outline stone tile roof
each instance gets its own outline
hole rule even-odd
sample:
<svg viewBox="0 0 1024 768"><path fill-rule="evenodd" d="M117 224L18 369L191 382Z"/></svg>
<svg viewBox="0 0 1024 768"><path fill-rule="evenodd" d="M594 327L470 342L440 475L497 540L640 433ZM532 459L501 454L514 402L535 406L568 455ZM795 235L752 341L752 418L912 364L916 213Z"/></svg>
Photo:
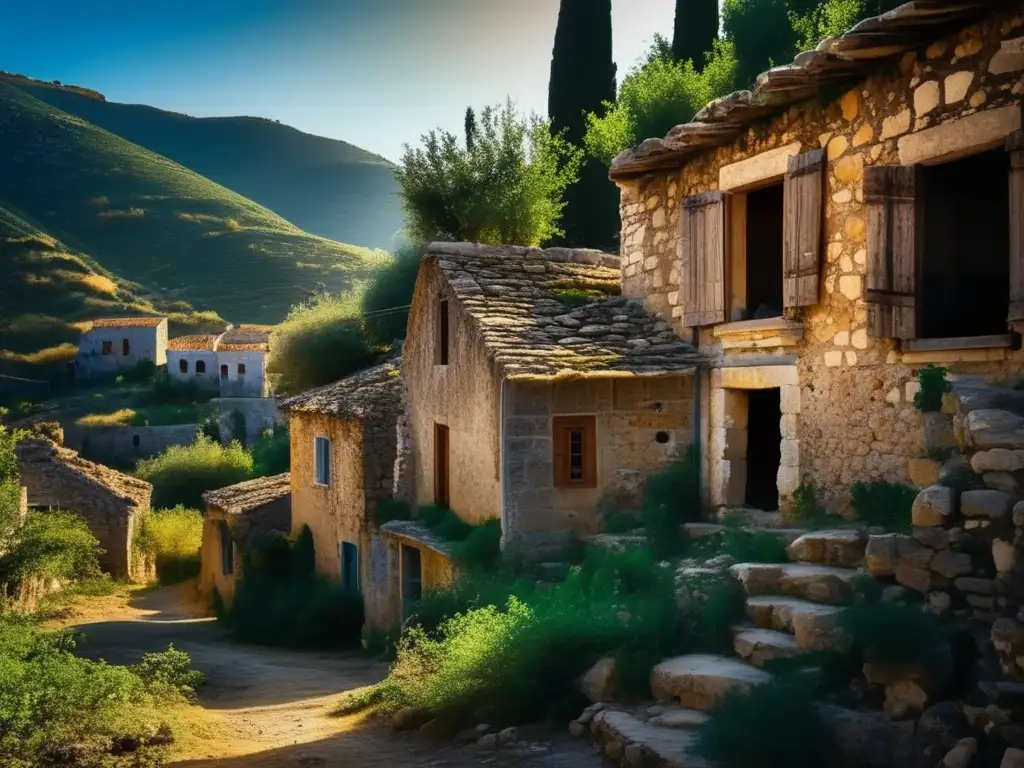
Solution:
<svg viewBox="0 0 1024 768"><path fill-rule="evenodd" d="M879 16L865 19L840 36L824 39L814 50L798 54L791 64L775 67L759 75L753 89L735 92L711 102L695 115L692 122L672 128L664 138L648 138L634 148L625 150L613 161L610 171L611 179L623 179L681 166L688 158L705 150L731 142L755 122L815 96L824 86L850 85L866 77L876 67L967 25L995 9L1012 5L1009 0L915 0Z"/></svg>
<svg viewBox="0 0 1024 768"><path fill-rule="evenodd" d="M453 551L452 543L436 534L416 521L395 520L380 525L379 532L382 536L389 536L410 541L431 550L448 558L452 557Z"/></svg>
<svg viewBox="0 0 1024 768"><path fill-rule="evenodd" d="M647 311L641 301L618 296L620 275L618 257L592 250L479 245L464 243L432 243L423 260L437 265L502 376L511 380L647 376L692 372L699 358L692 346L679 338L661 316Z"/></svg>
<svg viewBox="0 0 1024 768"><path fill-rule="evenodd" d="M275 326L263 325L243 325L228 330L222 335L217 348L222 351L267 351L270 334Z"/></svg>
<svg viewBox="0 0 1024 768"><path fill-rule="evenodd" d="M205 492L202 497L207 505L217 507L232 515L243 514L280 499L291 494L290 473L286 472L278 475L254 479L219 489Z"/></svg>
<svg viewBox="0 0 1024 768"><path fill-rule="evenodd" d="M205 350L212 351L216 349L219 336L214 334L207 335L191 335L178 337L170 339L168 343L168 351L200 351Z"/></svg>
<svg viewBox="0 0 1024 768"><path fill-rule="evenodd" d="M397 404L401 398L401 357L396 357L384 363L358 372L333 383L314 389L285 400L279 405L280 409L288 411L318 413L351 420L361 420L380 414L389 406Z"/></svg>
<svg viewBox="0 0 1024 768"><path fill-rule="evenodd" d="M158 326L167 319L163 317L123 317L119 318L103 318L90 320L84 323L83 332L96 328L112 328L129 327L154 328Z"/></svg>
<svg viewBox="0 0 1024 768"><path fill-rule="evenodd" d="M64 447L46 438L40 437L26 437L18 442L16 450L19 461L27 463L50 464L89 482L93 486L144 509L148 509L152 490L150 483L99 464L81 458L76 451Z"/></svg>

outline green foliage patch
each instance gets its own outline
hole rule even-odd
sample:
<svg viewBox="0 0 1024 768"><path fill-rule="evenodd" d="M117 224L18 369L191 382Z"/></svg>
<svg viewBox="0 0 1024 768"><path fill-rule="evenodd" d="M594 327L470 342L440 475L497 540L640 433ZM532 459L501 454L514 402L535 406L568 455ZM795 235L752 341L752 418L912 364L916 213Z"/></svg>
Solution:
<svg viewBox="0 0 1024 768"><path fill-rule="evenodd" d="M202 494L206 491L229 486L250 478L254 468L252 456L236 441L225 447L201 434L191 445L173 446L158 456L140 461L136 470L136 476L153 484L153 505L157 507L174 507L180 505L191 508L202 508Z"/></svg>
<svg viewBox="0 0 1024 768"><path fill-rule="evenodd" d="M913 502L918 494L914 487L901 483L879 482L858 482L853 487L851 501L856 519L872 526L880 526L892 531L908 530L911 525L911 514Z"/></svg>
<svg viewBox="0 0 1024 768"><path fill-rule="evenodd" d="M663 557L678 553L683 547L681 528L683 523L700 520L702 513L699 484L699 457L695 448L689 445L684 456L648 478L644 491L642 518L650 545L657 556Z"/></svg>
<svg viewBox="0 0 1024 768"><path fill-rule="evenodd" d="M136 531L133 550L155 559L158 580L164 585L178 583L198 575L200 568L200 551L202 543L203 516L199 510L186 508L180 505L170 509L155 509L141 519Z"/></svg>
<svg viewBox="0 0 1024 768"><path fill-rule="evenodd" d="M947 371L944 367L928 364L914 373L921 387L914 397L915 407L922 412L936 412L941 410L943 394L951 390L951 385L946 377Z"/></svg>

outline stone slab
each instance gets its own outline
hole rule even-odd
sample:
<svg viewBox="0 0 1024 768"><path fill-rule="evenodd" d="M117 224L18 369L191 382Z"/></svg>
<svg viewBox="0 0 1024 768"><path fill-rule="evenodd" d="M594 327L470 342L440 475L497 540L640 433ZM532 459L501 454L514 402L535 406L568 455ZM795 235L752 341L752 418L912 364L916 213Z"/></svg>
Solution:
<svg viewBox="0 0 1024 768"><path fill-rule="evenodd" d="M808 532L797 539L788 547L789 556L796 560L823 565L850 567L858 566L863 560L868 537L862 532L855 529L838 529Z"/></svg>
<svg viewBox="0 0 1024 768"><path fill-rule="evenodd" d="M805 651L840 650L845 646L838 624L838 618L842 608L837 606L823 605L792 597L775 595L750 597L746 603L746 612L749 619L759 627L793 634L800 649Z"/></svg>
<svg viewBox="0 0 1024 768"><path fill-rule="evenodd" d="M756 666L761 667L767 662L779 659L794 658L802 653L793 635L775 630L756 627L736 627L733 631L733 647L738 655Z"/></svg>
<svg viewBox="0 0 1024 768"><path fill-rule="evenodd" d="M710 713L726 693L737 688L744 689L769 681L772 675L758 668L739 660L711 654L690 654L664 660L653 668L651 674L651 690L656 699L678 699L683 707Z"/></svg>
<svg viewBox="0 0 1024 768"><path fill-rule="evenodd" d="M729 572L740 581L748 595L760 595L781 594L827 604L842 604L851 594L850 582L859 573L853 569L805 563L768 564L752 563L732 565Z"/></svg>

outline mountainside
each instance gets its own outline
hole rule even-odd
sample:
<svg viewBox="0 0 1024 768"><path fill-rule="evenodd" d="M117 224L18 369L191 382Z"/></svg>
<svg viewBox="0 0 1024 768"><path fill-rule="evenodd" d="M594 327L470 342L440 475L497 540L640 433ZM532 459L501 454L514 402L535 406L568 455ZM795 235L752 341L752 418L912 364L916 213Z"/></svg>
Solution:
<svg viewBox="0 0 1024 768"><path fill-rule="evenodd" d="M249 117L195 118L150 107L104 101L98 94L58 87L22 78L0 78L36 98L172 160L268 208L309 233L370 248L392 249L394 235L402 228L403 217L391 165L383 158L341 141L310 135L270 120Z"/></svg>
<svg viewBox="0 0 1024 768"><path fill-rule="evenodd" d="M277 322L320 283L336 290L366 276L384 258L380 253L311 235L264 207L172 161L28 95L26 91L0 81L0 206L44 235L88 256L112 278L140 286L137 293L213 311L234 322ZM9 237L0 239L0 264L13 273L26 268ZM49 304L36 310L45 314L62 314ZM6 306L0 303L0 321L11 319Z"/></svg>

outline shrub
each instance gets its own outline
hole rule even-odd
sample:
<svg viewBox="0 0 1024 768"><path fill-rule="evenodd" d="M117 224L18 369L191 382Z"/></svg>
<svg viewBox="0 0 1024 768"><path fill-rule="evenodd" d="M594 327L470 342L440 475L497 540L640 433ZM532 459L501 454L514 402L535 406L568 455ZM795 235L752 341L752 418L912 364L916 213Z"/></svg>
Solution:
<svg viewBox="0 0 1024 768"><path fill-rule="evenodd" d="M728 555L738 562L757 563L784 563L789 561L786 542L779 536L769 531L754 531L731 525L726 525L723 531L706 535L690 544L689 552L691 556L710 558L719 555Z"/></svg>
<svg viewBox="0 0 1024 768"><path fill-rule="evenodd" d="M199 510L188 509L180 505L171 509L157 509L142 518L136 532L133 547L138 553L150 555L155 559L158 578L161 584L166 585L177 583L198 575L200 568L200 551L202 543L203 516Z"/></svg>
<svg viewBox="0 0 1024 768"><path fill-rule="evenodd" d="M907 664L926 660L940 635L940 624L937 617L920 606L896 602L879 602L862 601L844 609L840 616L840 625L854 646L863 656L866 661L887 664Z"/></svg>
<svg viewBox="0 0 1024 768"><path fill-rule="evenodd" d="M290 470L290 441L289 428L287 424L282 424L263 431L259 439L250 446L250 450L253 460L253 474L258 477L273 476Z"/></svg>
<svg viewBox="0 0 1024 768"><path fill-rule="evenodd" d="M366 333L371 343L383 347L405 337L408 318L408 307L411 303L414 288L424 248L420 245L406 244L396 250L391 261L372 277L362 298L362 311L365 319Z"/></svg>
<svg viewBox="0 0 1024 768"><path fill-rule="evenodd" d="M699 457L693 446L688 446L685 456L648 478L644 493L642 517L650 545L659 557L676 553L682 546L680 526L686 522L699 520L702 513L699 484Z"/></svg>
<svg viewBox="0 0 1024 768"><path fill-rule="evenodd" d="M469 534L453 548L453 561L462 568L468 570L490 570L497 566L501 558L501 543L502 533L500 521L495 519L473 527Z"/></svg>
<svg viewBox="0 0 1024 768"><path fill-rule="evenodd" d="M905 530L910 527L912 506L918 491L913 487L905 484L884 482L857 482L852 489L852 506L857 519L871 526L882 526L890 530Z"/></svg>
<svg viewBox="0 0 1024 768"><path fill-rule="evenodd" d="M463 541L473 532L474 526L465 522L453 511L442 507L429 506L420 508L418 515L422 524L446 540L456 542Z"/></svg>
<svg viewBox="0 0 1024 768"><path fill-rule="evenodd" d="M175 649L172 643L165 652L144 654L138 665L133 670L142 681L153 688L158 690L163 687L190 699L194 697L196 688L205 683L205 674L191 667L191 660L188 653Z"/></svg>
<svg viewBox="0 0 1024 768"><path fill-rule="evenodd" d="M76 514L51 510L40 510L32 509L22 523L14 528L7 545L0 557L0 584L14 585L29 577L70 581L99 576L98 559L103 550L83 519Z"/></svg>
<svg viewBox="0 0 1024 768"><path fill-rule="evenodd" d="M140 461L136 470L136 476L153 484L153 505L159 507L172 507L180 505L198 509L202 504L202 494L206 491L221 488L243 481L251 476L253 469L253 459L237 441L225 447L204 436L199 436L194 443L184 446L172 446L158 456Z"/></svg>
<svg viewBox="0 0 1024 768"><path fill-rule="evenodd" d="M922 412L930 412L941 411L943 394L951 390L951 385L946 378L946 368L929 364L915 372L921 389L914 396L915 407Z"/></svg>
<svg viewBox="0 0 1024 768"><path fill-rule="evenodd" d="M643 526L643 520L639 513L631 511L622 511L612 513L606 516L603 521L603 529L604 533L613 534L620 534L634 531Z"/></svg>
<svg viewBox="0 0 1024 768"><path fill-rule="evenodd" d="M697 731L695 747L698 754L723 768L825 768L838 765L837 748L833 737L818 713L808 688L795 681L775 679L744 691L734 690L727 693L715 710L712 718Z"/></svg>
<svg viewBox="0 0 1024 768"><path fill-rule="evenodd" d="M412 511L409 505L403 501L392 499L384 499L377 502L376 515L378 525L395 520L410 520L412 517Z"/></svg>

